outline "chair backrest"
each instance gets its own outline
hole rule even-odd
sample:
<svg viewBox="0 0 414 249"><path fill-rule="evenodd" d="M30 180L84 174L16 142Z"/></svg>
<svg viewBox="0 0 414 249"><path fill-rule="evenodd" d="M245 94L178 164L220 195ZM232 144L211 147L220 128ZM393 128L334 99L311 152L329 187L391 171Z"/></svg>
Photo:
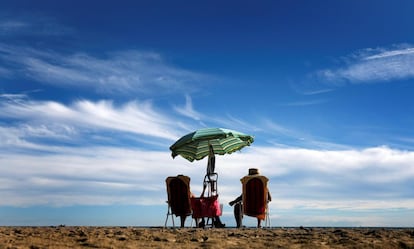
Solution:
<svg viewBox="0 0 414 249"><path fill-rule="evenodd" d="M241 179L243 186L243 213L247 215L259 218L263 220L265 219L268 197L268 191L267 186L268 178L264 176L259 175L257 176L246 176Z"/></svg>
<svg viewBox="0 0 414 249"><path fill-rule="evenodd" d="M191 208L190 195L191 194L190 189L190 178L187 176L180 175L176 176L167 177L166 181L168 197L168 204L171 208L171 212L177 216L190 215L192 212Z"/></svg>

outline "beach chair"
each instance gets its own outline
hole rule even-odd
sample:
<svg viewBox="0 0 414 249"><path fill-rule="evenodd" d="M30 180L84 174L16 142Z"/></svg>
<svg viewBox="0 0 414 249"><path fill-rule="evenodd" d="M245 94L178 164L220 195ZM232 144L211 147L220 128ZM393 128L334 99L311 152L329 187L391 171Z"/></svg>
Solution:
<svg viewBox="0 0 414 249"><path fill-rule="evenodd" d="M174 228L175 227L173 215L182 217L190 216L192 213L190 197L191 197L190 186L190 177L182 175L177 176L171 176L166 178L166 182L168 198L167 205L168 203L168 209L164 227L168 226L167 225L168 219L171 215L172 224Z"/></svg>
<svg viewBox="0 0 414 249"><path fill-rule="evenodd" d="M243 214L262 220L265 220L265 227L270 227L269 211L268 206L268 197L269 195L267 186L268 178L261 175L249 176L242 177L241 181L243 186L242 194L243 196Z"/></svg>

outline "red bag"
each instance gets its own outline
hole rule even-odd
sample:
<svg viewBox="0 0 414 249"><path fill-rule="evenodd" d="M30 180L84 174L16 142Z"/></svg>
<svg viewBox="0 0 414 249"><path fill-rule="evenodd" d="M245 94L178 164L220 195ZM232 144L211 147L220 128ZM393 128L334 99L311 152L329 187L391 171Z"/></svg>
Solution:
<svg viewBox="0 0 414 249"><path fill-rule="evenodd" d="M191 198L191 205L193 212L192 216L193 218L214 217L221 216L222 214L219 202L218 201L218 196L213 196L209 197Z"/></svg>

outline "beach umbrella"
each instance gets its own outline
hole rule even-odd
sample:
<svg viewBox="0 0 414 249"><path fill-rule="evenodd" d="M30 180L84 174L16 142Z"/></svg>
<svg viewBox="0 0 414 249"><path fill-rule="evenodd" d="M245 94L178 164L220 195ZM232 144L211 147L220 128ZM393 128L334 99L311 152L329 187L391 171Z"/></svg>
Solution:
<svg viewBox="0 0 414 249"><path fill-rule="evenodd" d="M185 135L176 141L170 148L174 159L178 154L191 162L195 160L200 160L209 155L207 174L214 172L214 164L215 160L214 155L216 154L220 155L229 154L239 150L246 146L249 146L255 139L251 136L237 131L221 128L203 128Z"/></svg>

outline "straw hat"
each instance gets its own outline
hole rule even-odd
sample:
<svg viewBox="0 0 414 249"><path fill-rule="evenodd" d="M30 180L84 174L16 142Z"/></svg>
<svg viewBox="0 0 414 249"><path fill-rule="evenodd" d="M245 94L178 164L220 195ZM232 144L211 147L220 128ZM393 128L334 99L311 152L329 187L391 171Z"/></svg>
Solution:
<svg viewBox="0 0 414 249"><path fill-rule="evenodd" d="M249 171L249 175L259 175L259 170L256 168L250 168Z"/></svg>

